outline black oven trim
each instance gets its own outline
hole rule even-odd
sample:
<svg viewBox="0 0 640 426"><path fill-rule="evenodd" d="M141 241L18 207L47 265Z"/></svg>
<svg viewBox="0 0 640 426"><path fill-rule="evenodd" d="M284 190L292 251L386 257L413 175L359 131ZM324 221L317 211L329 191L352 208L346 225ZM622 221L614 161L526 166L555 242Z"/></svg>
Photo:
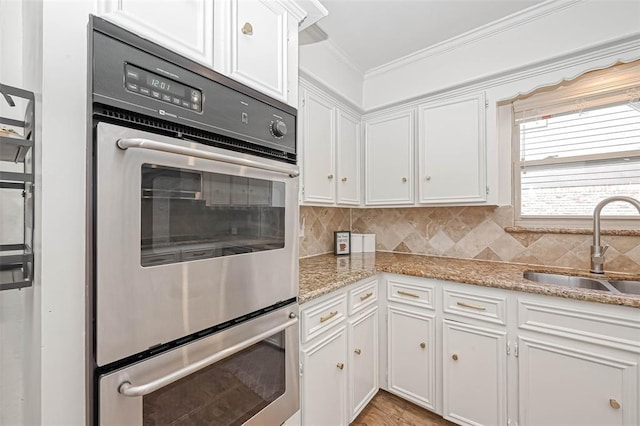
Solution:
<svg viewBox="0 0 640 426"><path fill-rule="evenodd" d="M220 324L199 331L167 343L161 343L146 350L125 358L103 366L96 367L95 371L96 375L96 379L101 376L120 369L149 358L191 343L197 340L210 336L214 334L259 317L281 308L297 303L297 298L292 298L230 320Z"/></svg>
<svg viewBox="0 0 640 426"><path fill-rule="evenodd" d="M177 123L104 104L94 103L93 108L93 116L96 121L122 125L128 127L152 132L174 138L188 140L214 147L226 149L293 164L297 164L297 154L251 143L241 140Z"/></svg>

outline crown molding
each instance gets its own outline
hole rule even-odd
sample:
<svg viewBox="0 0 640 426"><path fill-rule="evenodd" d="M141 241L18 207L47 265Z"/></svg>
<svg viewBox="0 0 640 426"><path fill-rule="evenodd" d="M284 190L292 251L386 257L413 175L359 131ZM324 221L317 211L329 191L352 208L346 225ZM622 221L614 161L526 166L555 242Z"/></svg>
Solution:
<svg viewBox="0 0 640 426"><path fill-rule="evenodd" d="M573 6L584 0L547 0L546 2L536 5L449 39L390 62L380 66L372 68L364 72L364 79L383 74L429 57L439 55L492 36L508 30L515 27L531 22Z"/></svg>
<svg viewBox="0 0 640 426"><path fill-rule="evenodd" d="M323 42L331 53L335 55L338 59L358 74L358 75L363 81L365 77L365 71L350 59L346 52L345 52L329 38Z"/></svg>
<svg viewBox="0 0 640 426"><path fill-rule="evenodd" d="M531 64L510 69L471 80L464 81L414 97L367 109L364 114L368 118L387 113L396 109L415 107L420 103L461 96L481 90L486 90L502 86L519 81L537 81L536 77L545 75L560 70L582 65L580 70L556 80L546 80L541 83L534 84L492 100L492 102L500 103L531 92L539 88L558 84L565 80L571 80L587 72L608 67L620 62L625 63L640 59L640 31L628 36L612 39L598 45L557 56Z"/></svg>
<svg viewBox="0 0 640 426"><path fill-rule="evenodd" d="M299 83L306 88L310 87L317 92L318 90L326 96L327 94L348 110L351 110L351 112L361 116L364 112L361 105L358 105L352 101L344 97L318 78L303 69L299 69Z"/></svg>

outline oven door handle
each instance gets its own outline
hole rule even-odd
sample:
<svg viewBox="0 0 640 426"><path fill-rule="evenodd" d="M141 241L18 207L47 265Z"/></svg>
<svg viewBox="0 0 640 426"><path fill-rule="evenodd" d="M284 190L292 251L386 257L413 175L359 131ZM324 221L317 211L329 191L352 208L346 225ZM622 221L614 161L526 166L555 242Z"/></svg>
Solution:
<svg viewBox="0 0 640 426"><path fill-rule="evenodd" d="M184 147L162 142L141 138L125 138L118 139L116 143L117 147L123 150L134 148L146 149L193 157L222 162L280 173L287 175L293 178L299 176L299 170L294 166L289 167L267 164L262 163L254 160L243 158L238 158L228 155L199 150L199 149Z"/></svg>
<svg viewBox="0 0 640 426"><path fill-rule="evenodd" d="M265 339L294 325L298 322L298 317L288 321L251 338L223 350L174 372L143 385L134 386L130 381L124 381L118 387L118 392L124 396L133 397L145 396L155 391L210 365Z"/></svg>

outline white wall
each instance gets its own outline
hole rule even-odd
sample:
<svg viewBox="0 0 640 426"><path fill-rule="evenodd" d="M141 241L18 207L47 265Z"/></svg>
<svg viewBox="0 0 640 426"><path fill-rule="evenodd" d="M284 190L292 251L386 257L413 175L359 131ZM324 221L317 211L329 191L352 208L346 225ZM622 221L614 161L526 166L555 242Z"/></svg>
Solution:
<svg viewBox="0 0 640 426"><path fill-rule="evenodd" d="M42 393L41 416L43 425L81 425L85 423L85 184L87 105L87 33L88 15L96 10L94 2L78 0L44 1L43 9L42 60L43 77L42 110L42 206L41 323L41 389Z"/></svg>
<svg viewBox="0 0 640 426"><path fill-rule="evenodd" d="M328 41L322 41L316 43L300 46L299 53L299 66L301 76L309 77L329 89L349 103L360 109L363 103L363 76L362 72L349 62L347 58Z"/></svg>
<svg viewBox="0 0 640 426"><path fill-rule="evenodd" d="M19 425L24 423L23 412L23 404L25 389L25 373L28 368L25 360L24 329L29 320L25 313L30 291L8 290L0 292L0 425ZM9 0L0 0L0 82L15 87L23 87L23 82L21 69L22 59L22 6L20 2ZM14 190L0 189L0 244L17 243L22 241L22 199L19 192ZM18 105L11 109L4 100L0 97L0 116L23 120L24 105ZM21 168L14 164L3 162L1 170L21 172Z"/></svg>
<svg viewBox="0 0 640 426"><path fill-rule="evenodd" d="M367 72L365 76L363 92L363 106L366 111L402 101L541 61L640 32L640 1L626 0L587 0L583 1L555 2L543 5L538 11L545 10L543 14L536 17L523 14L518 19L518 25L499 31L488 29L436 47L399 63Z"/></svg>

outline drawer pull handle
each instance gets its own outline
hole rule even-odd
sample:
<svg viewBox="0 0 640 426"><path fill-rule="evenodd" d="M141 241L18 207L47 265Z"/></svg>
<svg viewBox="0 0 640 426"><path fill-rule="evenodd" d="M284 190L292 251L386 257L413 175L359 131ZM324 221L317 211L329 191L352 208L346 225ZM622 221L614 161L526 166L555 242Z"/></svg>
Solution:
<svg viewBox="0 0 640 426"><path fill-rule="evenodd" d="M368 293L360 297L360 300L363 301L367 299L373 295L373 293L371 292Z"/></svg>
<svg viewBox="0 0 640 426"><path fill-rule="evenodd" d="M326 177L330 180L333 179L334 175L333 177L333 174L331 174Z"/></svg>
<svg viewBox="0 0 640 426"><path fill-rule="evenodd" d="M400 290L398 290L397 293L398 295L402 295L411 297L416 298L420 298L420 296L413 293L408 292Z"/></svg>
<svg viewBox="0 0 640 426"><path fill-rule="evenodd" d="M358 348L353 351L358 355L362 354L361 353L361 349Z"/></svg>
<svg viewBox="0 0 640 426"><path fill-rule="evenodd" d="M320 318L320 322L322 323L326 321L327 321L332 318L338 314L338 311L331 311L327 316L323 317Z"/></svg>
<svg viewBox="0 0 640 426"><path fill-rule="evenodd" d="M454 353L452 356L452 359L455 361L459 360L458 359L458 355Z"/></svg>
<svg viewBox="0 0 640 426"><path fill-rule="evenodd" d="M337 366L338 369L343 370L344 368L344 364L342 363L338 363Z"/></svg>
<svg viewBox="0 0 640 426"><path fill-rule="evenodd" d="M420 344L420 348L424 349L426 347L426 343L425 342L421 342Z"/></svg>
<svg viewBox="0 0 640 426"><path fill-rule="evenodd" d="M253 25L248 22L246 22L243 26L241 30L242 33L246 35L253 35Z"/></svg>
<svg viewBox="0 0 640 426"><path fill-rule="evenodd" d="M348 178L347 177L343 177L341 180L342 182L346 182Z"/></svg>
<svg viewBox="0 0 640 426"><path fill-rule="evenodd" d="M485 311L486 309L485 307L477 305L470 304L463 302L457 302L457 305L464 307L473 309L481 311Z"/></svg>
<svg viewBox="0 0 640 426"><path fill-rule="evenodd" d="M618 409L622 406L614 399L610 399L610 401L609 402L611 407L615 409Z"/></svg>

